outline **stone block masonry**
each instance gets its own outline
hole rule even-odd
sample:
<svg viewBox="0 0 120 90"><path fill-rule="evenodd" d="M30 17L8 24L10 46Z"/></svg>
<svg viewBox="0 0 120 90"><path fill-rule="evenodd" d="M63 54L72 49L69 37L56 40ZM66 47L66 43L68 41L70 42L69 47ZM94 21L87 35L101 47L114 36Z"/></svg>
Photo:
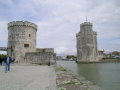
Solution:
<svg viewBox="0 0 120 90"><path fill-rule="evenodd" d="M13 58L14 58L16 62L21 63L26 63L30 62L34 63L43 64L51 63L51 64L55 63L55 59L56 55L53 48L36 48L36 37L37 29L37 25L33 23L25 21L14 21L9 23L8 24L8 48L10 48L7 53Z"/></svg>
<svg viewBox="0 0 120 90"><path fill-rule="evenodd" d="M98 53L97 46L97 34L94 30L93 32L92 25L93 27L92 23L88 22L83 22L85 23L80 24L80 32L76 34L77 40L77 62L83 62L81 61L85 62L89 62L98 60L97 57Z"/></svg>
<svg viewBox="0 0 120 90"><path fill-rule="evenodd" d="M56 54L51 52L33 52L29 53L26 53L25 58L26 56L26 62L28 62L34 64L41 64L39 65L44 64L48 64L46 65L51 64L55 64L56 63L55 60Z"/></svg>

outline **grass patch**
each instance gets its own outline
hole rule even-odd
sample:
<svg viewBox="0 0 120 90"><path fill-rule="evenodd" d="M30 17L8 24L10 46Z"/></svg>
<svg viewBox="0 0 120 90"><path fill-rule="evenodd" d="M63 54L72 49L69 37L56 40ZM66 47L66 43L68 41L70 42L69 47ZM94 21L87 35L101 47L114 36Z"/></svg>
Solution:
<svg viewBox="0 0 120 90"><path fill-rule="evenodd" d="M62 67L58 69L61 71L68 71Z"/></svg>
<svg viewBox="0 0 120 90"><path fill-rule="evenodd" d="M61 88L61 90L66 90L66 88Z"/></svg>
<svg viewBox="0 0 120 90"><path fill-rule="evenodd" d="M71 80L65 83L66 84L75 84L76 82Z"/></svg>

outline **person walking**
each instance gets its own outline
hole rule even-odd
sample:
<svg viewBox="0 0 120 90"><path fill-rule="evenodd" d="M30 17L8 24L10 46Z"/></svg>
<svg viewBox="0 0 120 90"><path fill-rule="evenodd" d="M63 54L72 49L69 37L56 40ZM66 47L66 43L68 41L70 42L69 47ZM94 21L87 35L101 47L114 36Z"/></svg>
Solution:
<svg viewBox="0 0 120 90"><path fill-rule="evenodd" d="M12 60L10 56L8 54L7 56L4 60L5 64L5 72L11 71L10 70L10 64Z"/></svg>

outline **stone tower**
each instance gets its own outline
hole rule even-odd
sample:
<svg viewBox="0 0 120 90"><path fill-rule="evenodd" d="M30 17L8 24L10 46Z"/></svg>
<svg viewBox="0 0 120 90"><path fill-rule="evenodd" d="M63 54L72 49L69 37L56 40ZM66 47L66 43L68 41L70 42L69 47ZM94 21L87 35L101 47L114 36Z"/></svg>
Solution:
<svg viewBox="0 0 120 90"><path fill-rule="evenodd" d="M11 48L8 50L8 54L18 62L24 62L25 58L25 53L28 52L35 52L36 50L36 39L37 25L33 23L25 21L14 21L9 23L8 24L8 48Z"/></svg>
<svg viewBox="0 0 120 90"><path fill-rule="evenodd" d="M93 27L92 23L85 21L87 22L85 22L81 24L80 25L80 32L76 34L77 40L77 62L87 62L96 61L97 59L97 53L98 55L97 46L97 34L94 30L93 32L92 25Z"/></svg>

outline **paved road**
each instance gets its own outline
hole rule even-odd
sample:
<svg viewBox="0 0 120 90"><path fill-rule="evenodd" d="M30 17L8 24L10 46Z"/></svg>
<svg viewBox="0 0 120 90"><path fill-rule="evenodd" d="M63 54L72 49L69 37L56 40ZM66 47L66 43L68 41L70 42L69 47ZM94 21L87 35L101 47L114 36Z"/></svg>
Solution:
<svg viewBox="0 0 120 90"><path fill-rule="evenodd" d="M56 90L56 78L54 68L51 66L46 66L30 65L12 65L11 67L11 71L6 73L5 74L4 67L5 66L0 66L0 90Z"/></svg>

